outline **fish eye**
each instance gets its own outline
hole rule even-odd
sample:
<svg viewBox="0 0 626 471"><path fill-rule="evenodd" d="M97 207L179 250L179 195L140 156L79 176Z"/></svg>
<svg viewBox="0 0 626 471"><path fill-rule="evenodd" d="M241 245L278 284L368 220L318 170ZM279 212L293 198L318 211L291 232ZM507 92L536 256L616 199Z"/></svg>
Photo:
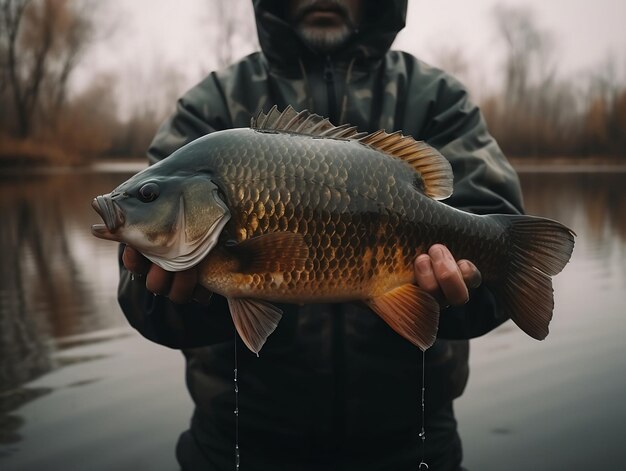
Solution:
<svg viewBox="0 0 626 471"><path fill-rule="evenodd" d="M141 201L146 203L151 202L157 199L159 195L160 191L158 184L154 182L150 182L141 186L138 192L138 197Z"/></svg>

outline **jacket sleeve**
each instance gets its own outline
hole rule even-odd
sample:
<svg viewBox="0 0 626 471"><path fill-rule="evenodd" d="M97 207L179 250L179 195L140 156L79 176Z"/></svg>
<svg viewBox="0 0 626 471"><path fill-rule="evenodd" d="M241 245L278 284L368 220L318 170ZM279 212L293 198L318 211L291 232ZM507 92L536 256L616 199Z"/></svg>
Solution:
<svg viewBox="0 0 626 471"><path fill-rule="evenodd" d="M219 84L216 73L212 73L178 100L175 112L162 124L148 149L148 158L151 165L171 155L177 149L202 136L218 130L228 129L232 127L228 109Z"/></svg>
<svg viewBox="0 0 626 471"><path fill-rule="evenodd" d="M523 212L521 191L517 175L488 131L483 117L478 107L471 102L465 89L458 81L446 74L441 73L437 80L432 81L433 92L429 115L422 133L425 140L436 148L450 161L454 176L454 194L444 202L454 207L476 214L498 213L503 214L518 214ZM456 339L471 338L483 335L507 320L506 316L499 312L493 295L486 287L482 286L470 293L470 300L464 307L453 307L445 309L440 316L439 334L441 338Z"/></svg>
<svg viewBox="0 0 626 471"><path fill-rule="evenodd" d="M183 304L175 304L165 297L154 295L145 288L145 278L132 276L121 262L121 255L125 246L121 245L119 256L120 278L118 288L118 301L129 323L145 337L152 341L174 348L192 348L225 341L232 339L234 332L226 300L220 296L214 294L208 307L194 302ZM195 139L211 132L229 127L229 117L215 77L213 73L205 80L185 94L178 102L175 113L167 119L158 131L148 150L148 160L153 164L166 157L179 148Z"/></svg>

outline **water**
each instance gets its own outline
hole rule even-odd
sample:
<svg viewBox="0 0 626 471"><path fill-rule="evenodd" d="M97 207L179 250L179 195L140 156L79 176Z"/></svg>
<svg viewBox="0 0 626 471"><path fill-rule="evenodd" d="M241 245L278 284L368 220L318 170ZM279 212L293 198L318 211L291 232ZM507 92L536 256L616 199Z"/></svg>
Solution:
<svg viewBox="0 0 626 471"><path fill-rule="evenodd" d="M115 244L93 238L88 227L99 219L90 206L91 197L108 191L129 176L130 167L94 171L0 176L0 244L4 248L0 270L0 468L4 470L71 469L175 469L174 448L179 432L186 428L193 407L184 386L184 365L181 353L146 342L127 325L115 301L117 270ZM466 392L456 405L467 465L472 470L616 469L626 458L621 431L626 420L626 282L626 173L578 173L522 173L527 211L561 220L579 234L572 262L555 278L556 310L549 337L543 342L532 341L509 322L485 337L472 341L471 377ZM416 392L416 408L421 406Z"/></svg>
<svg viewBox="0 0 626 471"><path fill-rule="evenodd" d="M545 174L527 173L521 175L528 211L557 219L569 225L578 235L571 263L554 280L556 306L550 334L544 342L538 342L526 337L509 322L487 336L473 341L470 382L466 391L456 408L468 467L478 470L557 470L622 469L626 459L626 450L623 445L623 428L626 421L626 325L626 210L625 172L606 174L583 173L563 174Z"/></svg>

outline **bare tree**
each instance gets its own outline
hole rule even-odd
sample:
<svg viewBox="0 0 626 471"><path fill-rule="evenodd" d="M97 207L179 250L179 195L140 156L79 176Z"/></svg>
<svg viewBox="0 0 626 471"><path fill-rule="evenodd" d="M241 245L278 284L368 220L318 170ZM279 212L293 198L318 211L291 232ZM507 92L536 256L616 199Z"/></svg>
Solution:
<svg viewBox="0 0 626 471"><path fill-rule="evenodd" d="M251 2L246 0L211 0L206 3L207 10L202 22L206 21L206 28L210 33L211 49L215 54L211 66L221 68L230 64L242 54L258 49L258 44L255 27L253 10Z"/></svg>
<svg viewBox="0 0 626 471"><path fill-rule="evenodd" d="M0 89L11 88L16 109L25 110L28 104L23 90L18 71L17 44L18 35L24 12L30 1L31 0L1 0L0 5L0 40L2 57L1 61L2 69L0 73ZM23 120L21 116L17 116L19 121Z"/></svg>
<svg viewBox="0 0 626 471"><path fill-rule="evenodd" d="M53 124L54 118L65 101L68 81L82 53L88 45L91 38L93 11L87 3L76 0L0 0L0 47L2 70L0 75L3 85L7 88L12 99L16 120L17 136L24 138L30 136L38 114L49 124Z"/></svg>
<svg viewBox="0 0 626 471"><path fill-rule="evenodd" d="M498 5L494 9L494 16L498 32L504 43L507 50L505 62L505 82L504 91L507 101L518 105L524 102L525 97L532 84L539 84L547 82L553 78L555 70L552 60L553 43L551 35L538 27L532 10L522 7Z"/></svg>

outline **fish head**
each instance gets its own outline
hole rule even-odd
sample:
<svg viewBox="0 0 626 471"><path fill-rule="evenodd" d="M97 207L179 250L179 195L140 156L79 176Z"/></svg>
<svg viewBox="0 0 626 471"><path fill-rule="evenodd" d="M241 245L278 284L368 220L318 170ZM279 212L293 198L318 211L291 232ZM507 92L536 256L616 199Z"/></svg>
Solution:
<svg viewBox="0 0 626 471"><path fill-rule="evenodd" d="M230 212L219 188L207 174L178 173L166 175L151 170L158 166L153 166L137 174L110 193L96 197L91 205L102 218L104 223L91 226L93 235L100 238L124 243L138 250L152 262L169 271L179 271L187 269L199 263L217 243L220 233L230 218Z"/></svg>

